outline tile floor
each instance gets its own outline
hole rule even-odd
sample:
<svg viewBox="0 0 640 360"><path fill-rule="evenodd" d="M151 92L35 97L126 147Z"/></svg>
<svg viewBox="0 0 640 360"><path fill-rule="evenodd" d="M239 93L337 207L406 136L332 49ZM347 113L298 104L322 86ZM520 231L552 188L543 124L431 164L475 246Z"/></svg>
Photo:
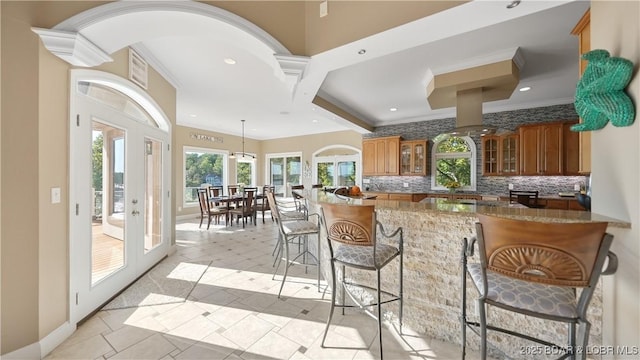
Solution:
<svg viewBox="0 0 640 360"><path fill-rule="evenodd" d="M273 262L272 252L278 229L269 221L263 225L259 220L257 226L237 227L213 226L208 230L198 228L197 219L177 223L177 251L163 262L177 265L183 262L206 262L210 264L186 300L182 302L101 311L81 325L73 335L48 355L46 359L259 359L370 359L379 357L375 320L362 313L350 311L343 317L337 311L325 343L332 348L321 348L320 345L329 309L330 295L318 292L315 283L315 268L305 274L302 266L295 266L290 269L291 276L284 286L282 299L277 298L281 277L272 280ZM383 331L383 346L385 359L460 359L459 345L421 337L405 327L402 337L390 324ZM474 353L467 357L477 359L478 355Z"/></svg>

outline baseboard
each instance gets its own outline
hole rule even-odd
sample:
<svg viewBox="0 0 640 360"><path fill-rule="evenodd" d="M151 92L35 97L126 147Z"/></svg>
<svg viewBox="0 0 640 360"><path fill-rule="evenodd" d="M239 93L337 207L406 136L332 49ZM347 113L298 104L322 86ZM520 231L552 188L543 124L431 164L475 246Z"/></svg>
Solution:
<svg viewBox="0 0 640 360"><path fill-rule="evenodd" d="M4 360L14 359L27 360L33 360L42 358L41 351L41 347L39 342L37 342L24 347L23 347L12 352L0 356Z"/></svg>
<svg viewBox="0 0 640 360"><path fill-rule="evenodd" d="M49 334L38 342L29 345L6 354L0 356L4 360L18 359L23 360L41 359L45 357L70 336L71 336L76 329L76 325L72 325L68 322L65 322L64 324L54 330Z"/></svg>
<svg viewBox="0 0 640 360"><path fill-rule="evenodd" d="M77 327L67 321L62 325L40 340L40 347L41 357L43 358L51 352L64 341L73 334Z"/></svg>
<svg viewBox="0 0 640 360"><path fill-rule="evenodd" d="M191 219L196 219L200 217L200 214L198 213L194 213L196 214L191 214L176 216L176 221L186 220Z"/></svg>

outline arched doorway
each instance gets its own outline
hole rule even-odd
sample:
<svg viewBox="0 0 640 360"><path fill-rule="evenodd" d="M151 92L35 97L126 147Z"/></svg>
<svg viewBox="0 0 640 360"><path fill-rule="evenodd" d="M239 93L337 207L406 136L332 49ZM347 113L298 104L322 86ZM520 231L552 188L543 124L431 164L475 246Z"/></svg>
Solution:
<svg viewBox="0 0 640 360"><path fill-rule="evenodd" d="M334 187L360 185L362 177L361 160L361 151L354 147L346 145L331 145L318 150L312 155L313 161L312 184L321 184L327 187Z"/></svg>
<svg viewBox="0 0 640 360"><path fill-rule="evenodd" d="M157 104L134 84L113 74L89 70L71 70L70 115L70 322L76 323L99 307L167 255L170 243L170 138L170 123Z"/></svg>

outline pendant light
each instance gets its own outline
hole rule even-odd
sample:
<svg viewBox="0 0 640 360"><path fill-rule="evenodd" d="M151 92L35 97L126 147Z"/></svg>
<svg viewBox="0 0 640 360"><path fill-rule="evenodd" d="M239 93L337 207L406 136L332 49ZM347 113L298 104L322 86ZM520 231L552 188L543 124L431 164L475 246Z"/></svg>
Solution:
<svg viewBox="0 0 640 360"><path fill-rule="evenodd" d="M240 153L231 153L230 156L231 159L238 157L245 159L246 158L255 159L255 155L246 154L245 151L245 147L244 128L245 120L243 119L241 120L242 124L242 152Z"/></svg>

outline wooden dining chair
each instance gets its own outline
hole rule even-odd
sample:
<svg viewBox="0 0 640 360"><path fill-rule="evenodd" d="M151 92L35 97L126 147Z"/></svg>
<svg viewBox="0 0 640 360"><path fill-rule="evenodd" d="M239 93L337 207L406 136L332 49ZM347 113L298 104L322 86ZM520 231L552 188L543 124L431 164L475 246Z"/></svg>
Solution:
<svg viewBox="0 0 640 360"><path fill-rule="evenodd" d="M240 218L242 218L242 225L244 229L248 217L252 223L256 226L256 207L257 191L257 187L245 187L241 194L243 196L238 200L236 207L229 210L231 217L231 222L233 222L233 217L236 216L236 224L240 223L239 222Z"/></svg>
<svg viewBox="0 0 640 360"><path fill-rule="evenodd" d="M219 220L220 216L225 216L225 222L228 223L228 210L226 206L214 206L210 200L209 189L207 188L198 188L198 195L201 213L201 218L199 227L201 227L205 217L208 219L207 230L210 228L212 218L216 218L216 224L219 224Z"/></svg>
<svg viewBox="0 0 640 360"><path fill-rule="evenodd" d="M256 201L256 212L262 212L262 217L263 225L265 222L265 212L270 211L270 207L267 196L266 197L267 192L275 193L275 185L264 185L262 188L262 193L260 197ZM271 214L272 223L274 220L273 214Z"/></svg>

